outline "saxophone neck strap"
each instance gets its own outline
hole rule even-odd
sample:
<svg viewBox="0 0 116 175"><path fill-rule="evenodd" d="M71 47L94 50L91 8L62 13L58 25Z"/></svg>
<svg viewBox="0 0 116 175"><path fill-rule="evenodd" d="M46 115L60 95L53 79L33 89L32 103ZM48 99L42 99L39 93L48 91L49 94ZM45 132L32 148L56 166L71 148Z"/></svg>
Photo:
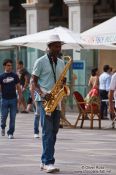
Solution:
<svg viewBox="0 0 116 175"><path fill-rule="evenodd" d="M53 59L51 55L49 53L48 55L49 61L51 66L54 77L54 80L56 84L56 71L57 59ZM55 66L52 64L55 63ZM55 61L54 62L54 60L55 60Z"/></svg>

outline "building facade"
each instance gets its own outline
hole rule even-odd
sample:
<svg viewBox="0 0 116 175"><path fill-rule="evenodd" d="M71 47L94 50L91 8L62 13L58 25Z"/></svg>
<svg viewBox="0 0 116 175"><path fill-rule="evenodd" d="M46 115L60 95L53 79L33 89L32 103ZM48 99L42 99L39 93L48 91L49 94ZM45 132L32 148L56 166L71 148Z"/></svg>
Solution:
<svg viewBox="0 0 116 175"><path fill-rule="evenodd" d="M0 1L0 18L1 18L0 22L1 26L0 31L0 40L13 37L20 36L26 34L26 9L21 5L24 4L30 4L30 6L34 6L31 4L36 3L41 4L45 7L46 4L48 4L48 8L49 14L49 28L56 26L62 25L63 26L69 27L71 21L69 18L71 17L72 21L74 18L77 22L78 26L76 26L74 21L72 25L81 32L90 28L89 24L90 25L92 25L91 27L100 23L116 15L116 1L114 0L57 0L27 0L3 0L5 1ZM86 13L87 17L83 19L84 13L85 11ZM81 25L80 30L78 27L80 23ZM39 7L40 11L44 7ZM90 18L87 22L86 18ZM77 17L76 20L73 16ZM73 12L73 14L69 13ZM85 23L89 23L85 25Z"/></svg>

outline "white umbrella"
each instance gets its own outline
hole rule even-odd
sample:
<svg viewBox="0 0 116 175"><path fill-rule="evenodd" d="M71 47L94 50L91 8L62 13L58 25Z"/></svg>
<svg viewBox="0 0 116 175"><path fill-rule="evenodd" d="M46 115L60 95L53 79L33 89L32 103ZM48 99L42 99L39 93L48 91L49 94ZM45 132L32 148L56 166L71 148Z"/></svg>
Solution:
<svg viewBox="0 0 116 175"><path fill-rule="evenodd" d="M83 49L90 50L116 50L116 46L112 44L94 44L90 43L92 44L89 43L89 44L86 42L83 43L82 41L83 44L82 45Z"/></svg>
<svg viewBox="0 0 116 175"><path fill-rule="evenodd" d="M90 29L82 33L81 36L82 40L86 42L86 43L94 46L99 45L104 45L108 47L109 46L110 48L111 46L112 48L112 44L116 43L116 17L114 17L110 19ZM115 48L115 46L113 47L114 48Z"/></svg>
<svg viewBox="0 0 116 175"><path fill-rule="evenodd" d="M0 46L24 46L28 47L35 48L42 50L46 50L47 46L47 41L50 35L56 34L59 35L61 42L62 40L65 44L63 45L63 49L73 49L75 46L75 50L78 46L78 48L81 48L80 42L81 44L80 38L80 34L75 33L67 28L63 27L56 27L56 28L44 31L39 32L34 34L27 35L20 37L15 38L13 39L5 40L0 42Z"/></svg>
<svg viewBox="0 0 116 175"><path fill-rule="evenodd" d="M34 34L27 35L15 38L6 40L0 42L0 48L2 49L4 47L8 48L18 46L24 46L28 47L35 48L45 51L47 47L47 41L50 35L56 34L59 35L61 41L63 41L65 43L62 48L63 49L97 49L106 49L115 50L116 48L115 46L109 46L103 45L98 47L98 45L94 44L94 45L85 41L81 39L80 38L80 34L72 31L67 28L63 27L56 27L56 28L39 32Z"/></svg>

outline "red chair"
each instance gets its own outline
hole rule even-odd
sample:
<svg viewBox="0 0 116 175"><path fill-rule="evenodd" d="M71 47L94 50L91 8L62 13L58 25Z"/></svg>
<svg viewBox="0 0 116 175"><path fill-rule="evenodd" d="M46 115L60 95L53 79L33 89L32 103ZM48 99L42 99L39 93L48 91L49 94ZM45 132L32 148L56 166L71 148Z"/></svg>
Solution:
<svg viewBox="0 0 116 175"><path fill-rule="evenodd" d="M96 104L98 106L95 110L93 107L95 104L93 106L93 104L89 104L89 109L86 108L86 103L84 99L81 94L77 91L74 91L73 93L74 99L75 99L79 114L74 125L76 127L80 119L81 121L81 126L79 127L83 128L83 125L86 118L87 116L90 120L90 128L93 129L93 120L98 120L99 128L101 128L101 122L100 113L100 109L99 104Z"/></svg>

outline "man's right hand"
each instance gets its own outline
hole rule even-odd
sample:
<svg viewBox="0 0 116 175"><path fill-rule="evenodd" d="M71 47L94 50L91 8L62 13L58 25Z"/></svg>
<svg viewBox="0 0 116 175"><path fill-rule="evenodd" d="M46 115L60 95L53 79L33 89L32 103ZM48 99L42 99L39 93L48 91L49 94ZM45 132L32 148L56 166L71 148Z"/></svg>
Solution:
<svg viewBox="0 0 116 175"><path fill-rule="evenodd" d="M46 93L48 94L45 94L44 98L47 102L48 101L51 99L52 95L50 93Z"/></svg>

